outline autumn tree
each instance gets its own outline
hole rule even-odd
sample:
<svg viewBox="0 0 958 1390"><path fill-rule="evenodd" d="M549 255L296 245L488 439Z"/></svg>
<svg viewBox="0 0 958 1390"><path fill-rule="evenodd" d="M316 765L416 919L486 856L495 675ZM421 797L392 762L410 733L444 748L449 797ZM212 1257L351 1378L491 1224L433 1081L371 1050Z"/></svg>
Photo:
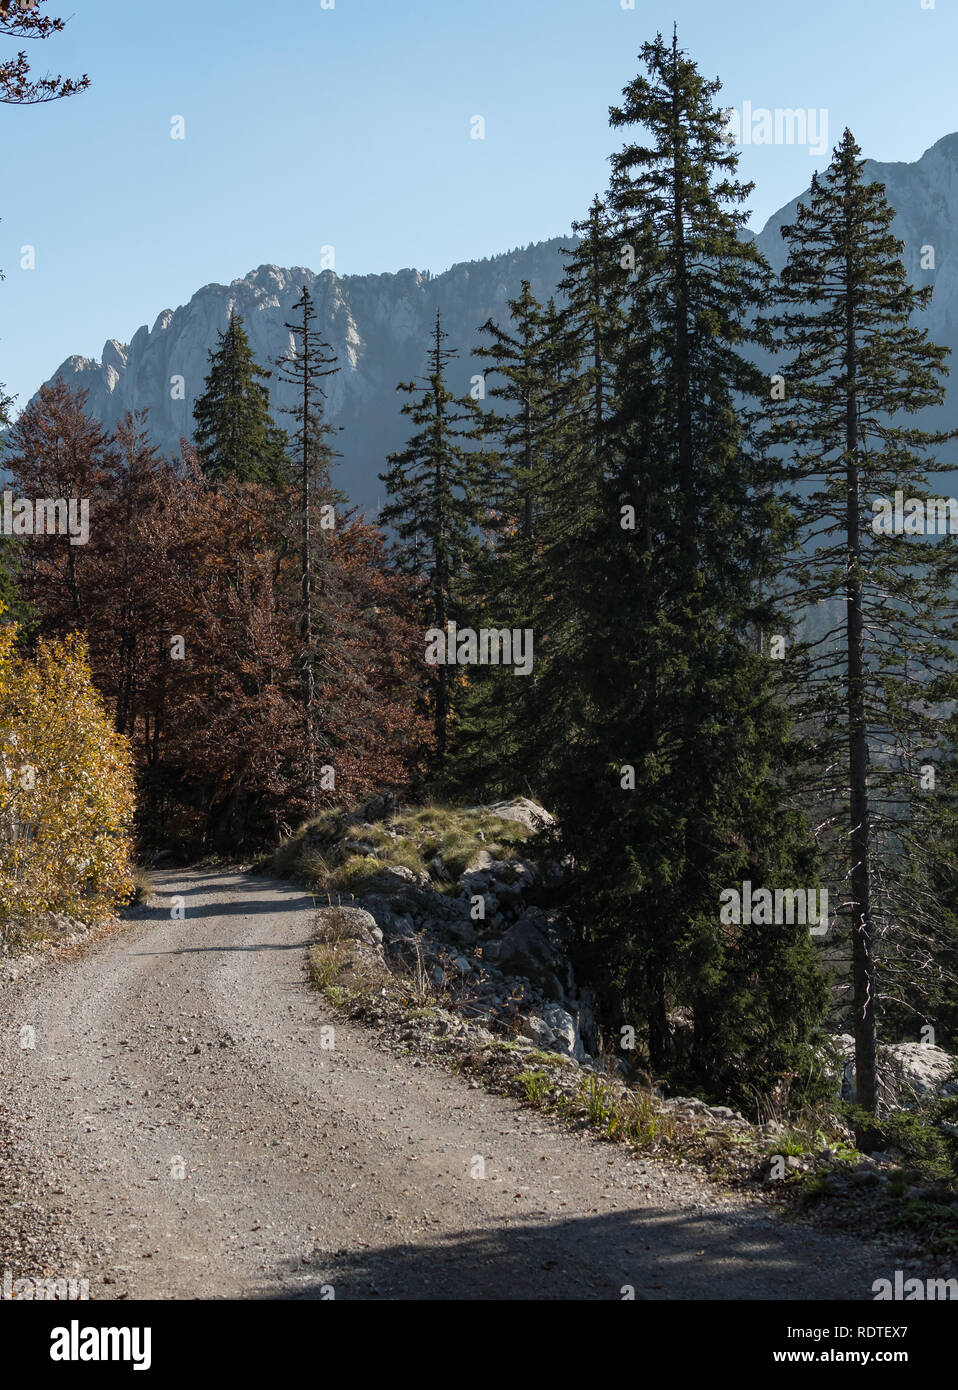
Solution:
<svg viewBox="0 0 958 1390"><path fill-rule="evenodd" d="M0 626L0 931L30 924L46 912L65 912L89 921L112 909L131 892L130 863L134 789L128 742L116 732L95 688L81 637L75 634L62 641L41 641L34 659L14 657L15 625Z"/></svg>
<svg viewBox="0 0 958 1390"><path fill-rule="evenodd" d="M63 571L62 536L24 536L22 544L40 633L62 639L74 629L80 611L95 682L116 723L132 744L139 784L138 834L143 847L176 844L195 854L255 849L315 809L304 759L303 732L300 557L294 534L296 491L206 475L196 451L185 445L177 461L161 458L149 443L146 413L124 416L111 440L83 424L81 403L68 395L52 413L49 403L26 412L17 465L35 483L52 481L40 468L48 447L70 461L73 479L94 477L96 503L76 574L76 603ZM427 732L416 710L420 644L411 585L390 563L379 532L344 513L325 540L321 608L323 639L322 716L314 726L315 796L327 805L383 787L401 789L415 772Z"/></svg>
<svg viewBox="0 0 958 1390"><path fill-rule="evenodd" d="M325 793L327 805L387 790L402 792L424 772L430 747L431 729L417 698L421 687L422 639L415 587L394 565L381 530L348 514L330 538L331 578L327 616L329 639L327 692L331 714L318 755L336 771L335 794Z"/></svg>
<svg viewBox="0 0 958 1390"><path fill-rule="evenodd" d="M93 664L99 686L112 703L117 731L132 735L140 718L156 704L168 661L171 636L178 631L175 575L177 540L170 527L169 512L172 495L180 489L175 469L150 443L147 411L125 414L116 428L110 460L111 470L99 502L83 604Z"/></svg>
<svg viewBox="0 0 958 1390"><path fill-rule="evenodd" d="M298 560L295 548L282 549L289 494L272 494L260 485L233 483L213 487L193 465L181 480L171 501L173 524L181 539L175 567L175 604L183 658L169 663L158 777L197 849L229 852L276 838L292 821L313 814L318 803L330 805L385 787L399 789L408 784L424 731L415 709L419 654L412 599L405 582L388 563L378 531L347 518L328 536L322 600L324 643L321 718L314 723L315 784L304 770Z"/></svg>
<svg viewBox="0 0 958 1390"><path fill-rule="evenodd" d="M108 433L84 411L88 392L75 390L59 380L44 385L9 430L4 461L19 499L63 499L87 506L91 535L97 527L98 509L107 493L116 458ZM84 627L90 590L89 579L93 553L88 544L75 543L66 532L49 537L49 544L37 545L35 537L24 547L20 581L25 600L43 600L39 610L53 620L49 631Z"/></svg>
<svg viewBox="0 0 958 1390"><path fill-rule="evenodd" d="M85 74L79 78L69 78L58 75L31 76L31 64L26 50L20 50L15 58L0 60L0 103L16 105L47 103L82 92L90 86L90 78ZM67 21L41 12L48 0L0 0L0 35L16 39L45 40L64 30Z"/></svg>

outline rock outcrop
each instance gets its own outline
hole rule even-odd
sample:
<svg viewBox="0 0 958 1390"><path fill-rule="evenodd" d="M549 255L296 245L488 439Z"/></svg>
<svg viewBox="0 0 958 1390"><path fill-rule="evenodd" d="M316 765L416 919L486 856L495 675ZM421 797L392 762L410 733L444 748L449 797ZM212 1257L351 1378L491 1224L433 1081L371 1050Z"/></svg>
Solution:
<svg viewBox="0 0 958 1390"><path fill-rule="evenodd" d="M956 1072L956 1058L938 1046L917 1042L905 1042L879 1047L876 1060L879 1105L886 1111L910 1107L925 1100L958 1094L958 1076ZM854 1037L844 1033L833 1040L842 1060L841 1099L854 1102L856 1096L856 1077L854 1059Z"/></svg>
<svg viewBox="0 0 958 1390"><path fill-rule="evenodd" d="M371 923L377 930L387 959L451 1000L470 1028L527 1038L539 1048L586 1063L596 1045L591 999L578 990L569 957L574 927L561 913L531 903L540 879L536 863L521 854L522 842L554 823L551 814L526 797L451 813L455 823L446 855L437 846L437 829L394 804L372 802L352 813L330 818L307 829L302 839L303 853L319 853L332 868L331 881L348 880L352 905L321 909L320 931L325 941L346 933L372 950ZM343 913L341 930L330 914Z"/></svg>

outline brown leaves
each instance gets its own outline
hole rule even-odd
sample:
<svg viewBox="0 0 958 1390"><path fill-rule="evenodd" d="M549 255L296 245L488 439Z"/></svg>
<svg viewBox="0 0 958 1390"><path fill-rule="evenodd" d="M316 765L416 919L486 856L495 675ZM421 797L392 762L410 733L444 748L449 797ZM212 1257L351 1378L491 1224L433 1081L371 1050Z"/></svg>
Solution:
<svg viewBox="0 0 958 1390"><path fill-rule="evenodd" d="M26 51L20 50L15 58L0 62L0 102L7 104L39 104L74 95L86 89L90 84L90 78L85 74L79 78L66 78L61 75L31 78L29 57ZM30 8L25 8L19 0L0 0L0 35L43 40L64 30L66 22L61 18L42 14L40 8L47 0L35 0Z"/></svg>
<svg viewBox="0 0 958 1390"><path fill-rule="evenodd" d="M179 839L195 850L231 853L276 837L283 822L292 822L307 812L297 519L293 492L229 480L211 484L188 447L176 463L159 458L148 442L145 416L125 418L111 440L83 413L84 396L59 385L45 389L17 422L10 445L14 487L24 495L91 496L90 544L74 548L60 535L24 539L23 594L33 605L41 633L57 635L83 624L96 684L110 705L117 729L131 736L140 776L142 833L148 841ZM379 531L361 521L343 517L332 532L316 526L315 630L319 637L314 717L316 765L334 769L322 799L333 805L382 789L401 789L414 778L427 727L418 705L422 643L409 582L391 567Z"/></svg>

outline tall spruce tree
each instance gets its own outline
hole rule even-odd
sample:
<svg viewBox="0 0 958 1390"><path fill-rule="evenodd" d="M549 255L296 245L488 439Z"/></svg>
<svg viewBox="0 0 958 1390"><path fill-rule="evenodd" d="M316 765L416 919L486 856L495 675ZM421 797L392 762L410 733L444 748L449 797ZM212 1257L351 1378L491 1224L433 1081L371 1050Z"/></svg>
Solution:
<svg viewBox="0 0 958 1390"><path fill-rule="evenodd" d="M233 309L226 328L218 335L217 347L209 352L210 371L206 378L204 392L194 404L195 440L207 476L214 480L233 477L242 482L256 482L271 486L284 486L291 480L286 452L288 443L285 433L276 426L270 414L269 394L263 383L273 375L255 362L241 316Z"/></svg>
<svg viewBox="0 0 958 1390"><path fill-rule="evenodd" d="M293 311L296 317L284 325L292 336L292 345L277 363L280 381L294 388L296 402L283 412L291 416L295 425L289 448L297 467L299 498L300 612L301 660L308 805L313 813L317 807L316 740L317 685L322 679L323 662L329 658L324 651L322 613L319 601L329 574L323 534L335 525L335 507L342 497L332 486L331 469L337 456L329 440L339 430L327 420L324 380L339 371L336 355L315 326L316 305L305 284Z"/></svg>
<svg viewBox="0 0 958 1390"><path fill-rule="evenodd" d="M552 782L567 775L565 741L575 743L584 720L584 696L593 663L591 619L583 602L583 582L589 585L596 555L601 553L608 528L606 487L611 477L611 459L618 438L610 426L616 414L616 372L630 278L615 221L604 202L596 197L585 220L573 226L579 237L574 247L562 252L568 263L559 287L563 303L550 327L548 355L553 371L553 425L548 435L549 465L540 469L543 519L537 539L539 570L536 625L538 662L530 693L534 709L524 728L527 763L538 769L538 784L547 800ZM565 740L557 741L557 730L564 730Z"/></svg>
<svg viewBox="0 0 958 1390"><path fill-rule="evenodd" d="M536 792L539 769L535 732L537 682L549 648L553 582L543 563L566 499L561 476L562 449L570 398L579 386L555 304L540 305L524 280L518 298L509 302L510 322L506 329L489 320L480 329L491 340L476 351L484 365L485 394L497 404L484 415L487 438L493 441L494 466L487 482L488 515L479 554L470 576L468 601L474 624L493 629L521 630L534 633L533 673L517 679L513 667L489 665L470 671L460 714L451 779L458 793L483 798Z"/></svg>
<svg viewBox="0 0 958 1390"><path fill-rule="evenodd" d="M607 425L614 412L615 363L629 274L620 263L613 219L601 199L595 198L585 221L575 224L577 244L563 252L568 263L560 288L563 306L538 304L525 282L519 298L510 302L511 324L507 331L490 320L483 328L491 340L478 351L494 384L489 394L503 405L486 412L487 426L496 443L498 461L487 537L476 568L475 601L494 623L531 628L534 634L534 677L516 682L495 667L477 673L464 701L457 751L457 789L484 798L519 790L549 798L550 778L565 776L565 753L556 731L572 742L582 721L582 695L591 658L589 639L583 628L580 586L594 561L595 525L604 526L603 489L613 437Z"/></svg>
<svg viewBox="0 0 958 1390"><path fill-rule="evenodd" d="M791 598L798 609L821 604L826 629L801 651L807 665L803 714L822 729L817 755L837 836L836 857L848 884L845 914L852 945L853 1016L858 1105L872 1115L876 1107L876 1025L882 984L875 975L879 938L887 934L890 960L909 904L884 891L907 829L919 764L942 740L933 702L946 694L954 656L947 640L953 621L953 587L943 572L948 552L910 516L919 505L924 516L928 448L949 437L901 420L944 400L945 349L933 344L911 316L927 304L933 290L909 284L883 185L865 181L859 148L847 128L823 177L813 179L808 203L799 205L795 224L781 228L790 253L781 281L786 310L774 320L784 330L786 398L775 408L778 436L793 448L791 471L803 550L790 571ZM908 499L909 523L898 532L891 507L896 492Z"/></svg>
<svg viewBox="0 0 958 1390"><path fill-rule="evenodd" d="M562 252L566 258L565 273L559 287L565 299L560 323L578 363L582 391L566 413L574 425L581 450L580 463L574 481L577 490L584 487L594 506L596 485L609 474L609 452L616 438L607 426L615 413L615 365L618 358L624 324L624 305L631 277L630 260L615 218L601 198L595 197L585 220L573 226L579 237L576 247ZM577 492L576 505L581 508L584 500Z"/></svg>
<svg viewBox="0 0 958 1390"><path fill-rule="evenodd" d="M813 887L815 850L803 818L788 797L789 726L774 664L755 651L751 632L775 617L757 579L772 569L788 535L787 518L772 489L778 471L761 446L755 406L766 385L746 354L754 342L769 340L754 314L768 302L770 272L754 244L739 237L749 187L735 180L736 157L725 139L724 120L714 101L720 84L705 81L685 53L659 36L641 54L648 75L638 76L609 115L614 128L641 127L647 137L615 154L608 209L615 236L601 238L617 262L600 273L613 287L619 268L632 272L621 308L610 416L588 427L601 458L594 473L600 505L584 509L576 552L590 561L578 570L580 640L569 672L582 687L579 727L562 733L565 751L553 777L553 799L589 905L591 946L628 1018L644 1015L651 1065L660 1070L681 1061L703 1084L745 1098L754 1085L780 1081L812 1060L808 1043L826 998L806 924L726 925L720 921L720 895L735 886ZM677 1059L671 1012L685 1008L692 1024L685 1054Z"/></svg>
<svg viewBox="0 0 958 1390"><path fill-rule="evenodd" d="M450 623L459 623L467 613L464 598L470 568L475 565L482 499L487 489L489 455L482 448L484 426L479 406L470 394L459 398L449 389L447 367L459 352L443 345L447 337L437 310L427 378L399 384L397 388L412 397L401 408L417 428L404 449L387 456L388 467L380 476L391 498L380 514L380 522L393 528L404 545L401 563L420 582L421 614L426 628L446 632ZM425 693L434 735L433 772L437 777L445 773L456 673L442 662L430 667Z"/></svg>

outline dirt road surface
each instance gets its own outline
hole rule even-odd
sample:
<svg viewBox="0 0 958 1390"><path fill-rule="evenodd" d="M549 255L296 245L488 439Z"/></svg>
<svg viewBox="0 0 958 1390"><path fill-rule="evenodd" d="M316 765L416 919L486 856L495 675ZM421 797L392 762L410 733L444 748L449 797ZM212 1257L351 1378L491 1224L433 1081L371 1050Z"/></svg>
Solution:
<svg viewBox="0 0 958 1390"><path fill-rule="evenodd" d="M126 931L110 935L72 961L38 969L0 992L0 1099L9 1112L18 1155L43 1177L36 1191L55 1203L79 1240L92 1298L251 1299L451 1299L620 1299L630 1286L636 1299L871 1299L871 1281L888 1273L876 1248L787 1224L746 1198L724 1196L694 1171L631 1158L622 1150L564 1130L549 1120L435 1067L389 1052L368 1032L337 1017L304 980L305 951L311 935L311 901L287 883L236 872L198 869L157 874L154 902ZM35 1048L20 1047L23 1024L35 1029Z"/></svg>

